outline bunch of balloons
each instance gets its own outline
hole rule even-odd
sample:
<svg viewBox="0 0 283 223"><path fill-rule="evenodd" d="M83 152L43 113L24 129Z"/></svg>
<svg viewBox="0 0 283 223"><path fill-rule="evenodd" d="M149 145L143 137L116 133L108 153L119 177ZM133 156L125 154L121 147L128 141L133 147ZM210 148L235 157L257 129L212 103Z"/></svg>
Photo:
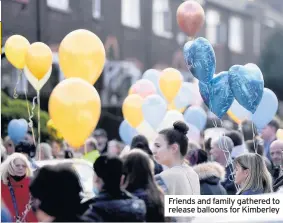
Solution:
<svg viewBox="0 0 283 223"><path fill-rule="evenodd" d="M205 111L201 108L193 105L196 104L197 93L193 84L187 82L183 82L183 76L179 71L173 68L168 68L161 71L153 69L148 70L143 74L142 79L137 81L129 90L129 94L124 101L122 109L125 120L121 123L119 131L121 139L128 145L136 134L143 134L151 141L153 140L159 130L171 127L175 121L186 121L191 127L189 133L197 141L200 135L200 131L205 127L207 118Z"/></svg>

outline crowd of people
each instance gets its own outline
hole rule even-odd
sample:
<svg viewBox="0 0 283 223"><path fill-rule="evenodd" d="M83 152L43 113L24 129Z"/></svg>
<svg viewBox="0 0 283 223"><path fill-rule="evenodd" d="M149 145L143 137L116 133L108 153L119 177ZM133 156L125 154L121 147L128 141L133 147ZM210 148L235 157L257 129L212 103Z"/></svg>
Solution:
<svg viewBox="0 0 283 223"><path fill-rule="evenodd" d="M42 143L36 148L29 134L22 142L15 145L9 138L5 138L1 146L1 201L1 222L126 222L146 222L189 221L191 218L169 218L164 216L164 195L250 195L277 192L283 188L283 141L276 138L276 133L279 128L279 123L274 119L258 135L252 127L252 123L244 122L238 130L229 129L223 134L213 137L207 138L201 142L193 142L187 137L188 127L184 122L177 122L170 128L161 130L152 144L142 135L135 136L130 145L126 146L116 140L108 141L107 134L103 129L97 129L85 143L84 147L75 153L65 144L60 142ZM81 183L78 174L69 165L62 163L39 167L36 160L67 159L73 158L85 159L93 164L95 192L95 197L87 201L83 200Z"/></svg>

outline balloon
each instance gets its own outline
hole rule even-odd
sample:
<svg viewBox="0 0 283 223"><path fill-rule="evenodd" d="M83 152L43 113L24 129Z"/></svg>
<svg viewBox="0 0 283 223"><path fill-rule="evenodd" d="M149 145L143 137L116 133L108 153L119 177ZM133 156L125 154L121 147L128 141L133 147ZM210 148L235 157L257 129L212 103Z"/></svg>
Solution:
<svg viewBox="0 0 283 223"><path fill-rule="evenodd" d="M138 80L131 88L130 87L129 94L137 94L144 98L148 96L156 93L156 89L154 85L151 81L143 79L140 79L142 80Z"/></svg>
<svg viewBox="0 0 283 223"><path fill-rule="evenodd" d="M210 82L209 84L205 84L201 82L199 82L199 87L200 93L204 101L204 102L213 113L221 119L230 107L234 101L234 97L229 85L229 76L227 71L224 71L215 76Z"/></svg>
<svg viewBox="0 0 283 223"><path fill-rule="evenodd" d="M174 98L174 103L177 109L181 109L186 107L192 104L195 104L196 98L198 97L194 89L194 85L192 83L184 82L182 85L182 86L175 99Z"/></svg>
<svg viewBox="0 0 283 223"><path fill-rule="evenodd" d="M16 144L17 144L24 139L27 133L28 129L28 124L26 120L24 119L14 119L10 121L8 125L8 135L12 141Z"/></svg>
<svg viewBox="0 0 283 223"><path fill-rule="evenodd" d="M189 141L193 141L197 143L201 142L200 141L200 130L196 127L193 125L189 123L186 123L189 128L189 130L187 134L187 136L189 140Z"/></svg>
<svg viewBox="0 0 283 223"><path fill-rule="evenodd" d="M177 12L177 22L181 30L187 34L189 36L195 36L197 32L199 32L202 27L204 23L205 14L203 9L201 5L197 2L193 1L185 1L178 7Z"/></svg>
<svg viewBox="0 0 283 223"><path fill-rule="evenodd" d="M49 79L51 75L52 71L52 65L46 74L45 74L43 78L39 80L35 77L34 76L26 66L24 69L24 73L26 77L29 82L34 88L36 91L40 91L41 89Z"/></svg>
<svg viewBox="0 0 283 223"><path fill-rule="evenodd" d="M261 101L256 111L252 116L252 120L254 124L255 124L259 131L262 129L272 120L276 113L278 109L278 100L274 92L267 88L264 88L263 96Z"/></svg>
<svg viewBox="0 0 283 223"><path fill-rule="evenodd" d="M159 82L159 86L162 93L165 98L169 103L173 101L173 100L177 95L181 87L183 81L183 77L181 73L177 70L173 68L165 68L167 69L163 70L160 76Z"/></svg>
<svg viewBox="0 0 283 223"><path fill-rule="evenodd" d="M143 116L145 120L146 121L155 129L157 128L162 121L166 113L167 109L167 105L165 100L158 95L151 95L144 100L142 107Z"/></svg>
<svg viewBox="0 0 283 223"><path fill-rule="evenodd" d="M23 69L26 64L26 54L30 45L29 41L24 37L19 35L14 35L10 37L9 37L6 42L5 45L5 54L7 58L7 59L12 65L18 69Z"/></svg>
<svg viewBox="0 0 283 223"><path fill-rule="evenodd" d="M103 44L99 38L99 37L90 31L81 29L70 32L62 41L59 48L59 63L65 77L68 78L73 77L77 77L81 78L85 80L93 85L101 75L105 62L105 50Z"/></svg>
<svg viewBox="0 0 283 223"><path fill-rule="evenodd" d="M122 110L125 120L134 128L136 128L144 119L142 111L143 98L140 96L135 94L131 94L133 95L130 95L125 99L123 103Z"/></svg>
<svg viewBox="0 0 283 223"><path fill-rule="evenodd" d="M145 121L144 121L136 128L138 133L145 136L148 140L150 142L151 142L155 139L157 134L155 130Z"/></svg>
<svg viewBox="0 0 283 223"><path fill-rule="evenodd" d="M238 124L245 120L251 120L251 116L252 114L238 103L235 99L227 113L232 120Z"/></svg>
<svg viewBox="0 0 283 223"><path fill-rule="evenodd" d="M239 103L241 105L249 111L254 114L262 98L263 93L264 83L263 76L259 68L254 64L248 64L244 66L238 65L232 66L229 71L229 83L234 96Z"/></svg>
<svg viewBox="0 0 283 223"><path fill-rule="evenodd" d="M179 112L174 110L170 110L169 112L168 110L163 120L159 126L158 129L158 131L160 131L164 129L171 128L173 127L174 122L179 121L184 121L184 117L183 114Z"/></svg>
<svg viewBox="0 0 283 223"><path fill-rule="evenodd" d="M212 79L215 72L216 66L216 60L215 53L212 46L208 40L202 37L200 37L196 39L197 40L187 42L185 45L183 50L185 61L189 69L195 78L202 82L207 83Z"/></svg>
<svg viewBox="0 0 283 223"><path fill-rule="evenodd" d="M99 96L96 90L92 85L85 81L79 78L72 78L64 80L57 85L52 92L49 101L49 113L51 118L58 129L66 141L74 148L78 148L83 145L84 145L85 141L90 135L96 126L98 122L100 116L101 110L101 104Z"/></svg>
<svg viewBox="0 0 283 223"><path fill-rule="evenodd" d="M186 110L184 114L184 118L186 122L191 124L198 128L201 131L205 128L207 120L207 115L205 111L200 107L196 106L191 106Z"/></svg>
<svg viewBox="0 0 283 223"><path fill-rule="evenodd" d="M145 71L142 77L142 79L148 80L152 82L154 85L158 94L161 96L162 96L162 94L159 88L159 80L161 73L161 72L155 69L150 69L146 71Z"/></svg>
<svg viewBox="0 0 283 223"><path fill-rule="evenodd" d="M136 136L138 134L136 130L130 126L128 122L125 119L120 125L119 129L119 133L120 137L125 144L130 145L134 136Z"/></svg>
<svg viewBox="0 0 283 223"><path fill-rule="evenodd" d="M185 107L178 109L175 105L174 101L169 104L168 105L167 110L174 110L178 111L182 113L186 110L186 107Z"/></svg>
<svg viewBox="0 0 283 223"><path fill-rule="evenodd" d="M40 42L38 42L31 44L29 48L26 55L26 65L31 74L37 79L40 80L46 75L52 66L52 52L50 48L45 44Z"/></svg>
<svg viewBox="0 0 283 223"><path fill-rule="evenodd" d="M276 135L277 139L282 140L283 140L283 129L278 129Z"/></svg>

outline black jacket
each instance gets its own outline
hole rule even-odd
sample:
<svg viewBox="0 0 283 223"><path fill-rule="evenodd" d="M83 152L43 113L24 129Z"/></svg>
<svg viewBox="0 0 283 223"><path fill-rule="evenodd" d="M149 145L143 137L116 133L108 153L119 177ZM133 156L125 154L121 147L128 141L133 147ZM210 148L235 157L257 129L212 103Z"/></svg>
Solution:
<svg viewBox="0 0 283 223"><path fill-rule="evenodd" d="M233 175L233 166L234 165L230 164L225 168L226 175L225 173L225 179L222 183L222 185L226 190L228 195L234 195L238 192L237 191L233 178L234 180Z"/></svg>
<svg viewBox="0 0 283 223"><path fill-rule="evenodd" d="M93 202L90 207L82 217L81 216L82 221L89 222L145 222L146 209L144 201L137 198L125 191L121 191L119 195L115 197L115 198L108 193L104 191L104 192L99 193L99 195L93 199Z"/></svg>
<svg viewBox="0 0 283 223"><path fill-rule="evenodd" d="M143 189L139 189L135 191L132 194L144 201L146 206L146 222L164 222L165 220L164 214L163 207L158 207L157 204L152 203L149 198L150 194L148 194L148 192Z"/></svg>
<svg viewBox="0 0 283 223"><path fill-rule="evenodd" d="M208 162L206 163L198 164L198 165L194 167L194 169L198 175L200 180L200 187L201 195L227 195L227 193L225 189L221 184L221 180L223 181L225 178L225 169L219 164L215 162Z"/></svg>
<svg viewBox="0 0 283 223"><path fill-rule="evenodd" d="M282 170L282 175L276 179L273 185L273 189L275 192L279 190L280 187L283 187L283 172Z"/></svg>

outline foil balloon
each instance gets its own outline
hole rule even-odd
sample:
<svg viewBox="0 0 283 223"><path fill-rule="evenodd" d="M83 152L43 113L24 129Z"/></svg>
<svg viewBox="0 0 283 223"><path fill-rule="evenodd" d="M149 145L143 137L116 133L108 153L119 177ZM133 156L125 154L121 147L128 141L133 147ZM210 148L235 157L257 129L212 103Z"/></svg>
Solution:
<svg viewBox="0 0 283 223"><path fill-rule="evenodd" d="M142 79L138 81L130 88L129 93L130 94L137 94L141 96L142 98L146 98L147 96L152 95L156 93L156 89L154 85L151 81L144 79Z"/></svg>
<svg viewBox="0 0 283 223"><path fill-rule="evenodd" d="M14 35L10 37L9 37L6 42L5 45L5 54L7 58L7 59L12 65L18 69L22 69L25 67L26 63L26 56L28 49L30 45L29 41L24 37L19 35Z"/></svg>
<svg viewBox="0 0 283 223"><path fill-rule="evenodd" d="M60 45L59 50L59 63L63 73L66 78L74 77L78 77L83 79L93 85L97 81L101 74L106 60L105 51L103 44L97 35L96 35L90 31L84 29L80 29L71 32L63 39Z"/></svg>
<svg viewBox="0 0 283 223"><path fill-rule="evenodd" d="M16 144L18 144L20 141L24 139L27 133L28 129L28 124L26 120L24 119L14 119L10 121L8 125L8 135L12 141Z"/></svg>
<svg viewBox="0 0 283 223"><path fill-rule="evenodd" d="M185 1L178 7L176 15L177 17L177 22L181 30L189 36L194 36L199 32L202 27L204 23L205 15L204 11L202 7L198 2L192 1Z"/></svg>
<svg viewBox="0 0 283 223"><path fill-rule="evenodd" d="M250 112L255 113L256 110L262 98L264 86L263 76L259 68L254 64L248 64L244 66L238 65L232 66L229 70L229 82L230 86L235 98L239 103L241 105Z"/></svg>
<svg viewBox="0 0 283 223"><path fill-rule="evenodd" d="M162 121L166 113L167 109L167 104L165 100L161 97L158 95L151 95L144 100L142 107L143 114L145 121L146 121L155 129L157 128Z"/></svg>
<svg viewBox="0 0 283 223"><path fill-rule="evenodd" d="M164 129L171 128L173 127L174 122L179 121L184 121L184 117L183 114L179 112L174 110L170 110L169 112L168 110L163 120L159 126L158 129L158 131L160 131Z"/></svg>
<svg viewBox="0 0 283 223"><path fill-rule="evenodd" d="M195 78L204 83L207 83L212 79L215 72L216 66L216 60L215 53L212 46L208 40L202 37L200 37L196 39L197 40L187 42L184 47L183 52L185 60L186 63L188 68Z"/></svg>
<svg viewBox="0 0 283 223"><path fill-rule="evenodd" d="M130 125L131 127L135 128L141 124L141 123L144 119L142 111L143 98L139 95L135 94L131 94L133 95L130 95L125 99L123 103L122 108L123 115L125 119Z"/></svg>
<svg viewBox="0 0 283 223"><path fill-rule="evenodd" d="M198 96L196 94L195 88L193 83L183 82L181 88L176 97L174 100L174 103L177 109L182 109L190 105L195 104Z"/></svg>
<svg viewBox="0 0 283 223"><path fill-rule="evenodd" d="M167 69L163 70L160 76L159 82L159 86L162 93L165 99L170 103L172 102L177 95L182 85L183 79L183 77L181 73L177 70L173 68L165 68Z"/></svg>
<svg viewBox="0 0 283 223"><path fill-rule="evenodd" d="M209 84L205 84L201 82L199 82L199 90L204 102L210 110L212 112L219 118L221 119L223 116L228 110L232 104L234 100L234 97L229 85L229 75L227 71L224 71L215 76L210 82Z"/></svg>
<svg viewBox="0 0 283 223"><path fill-rule="evenodd" d="M84 144L86 140L91 134L95 128L97 124L100 117L101 111L101 103L99 95L95 88L89 83L79 78L70 78L64 80L57 85L52 92L50 96L49 103L49 112L50 116L58 130L62 135L63 137L72 148L78 149Z"/></svg>
<svg viewBox="0 0 283 223"><path fill-rule="evenodd" d="M264 88L263 96L261 101L256 111L252 116L252 121L256 126L259 131L261 131L274 117L275 116L278 109L278 100L274 92L267 88Z"/></svg>
<svg viewBox="0 0 283 223"><path fill-rule="evenodd" d="M125 119L120 125L119 129L119 133L120 137L125 144L130 145L134 136L136 136L138 133L134 128L133 129Z"/></svg>
<svg viewBox="0 0 283 223"><path fill-rule="evenodd" d="M227 113L230 118L235 122L238 124L245 120L251 120L251 118L252 114L237 102L235 99Z"/></svg>
<svg viewBox="0 0 283 223"><path fill-rule="evenodd" d="M201 107L197 106L191 106L186 110L184 114L184 118L186 122L191 124L198 128L200 130L198 131L202 131L205 128L207 120L207 115L206 113Z"/></svg>

